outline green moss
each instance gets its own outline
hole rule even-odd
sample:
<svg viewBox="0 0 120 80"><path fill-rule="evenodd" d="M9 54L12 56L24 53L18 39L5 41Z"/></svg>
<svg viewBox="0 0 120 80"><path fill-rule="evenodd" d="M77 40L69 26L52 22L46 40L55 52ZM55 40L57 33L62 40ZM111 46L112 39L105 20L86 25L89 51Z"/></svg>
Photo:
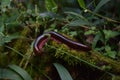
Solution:
<svg viewBox="0 0 120 80"><path fill-rule="evenodd" d="M45 44L45 51L49 54L56 57L56 58L64 60L64 61L68 62L69 65L72 65L81 64L81 62L87 64L87 65L92 67L95 68L99 69L100 70L108 71L113 73L117 71L119 74L120 72L119 68L120 69L117 65L118 64L120 64L120 63L117 63L116 65L116 61L106 57L99 53L92 50L87 52L88 51L79 51L71 49L67 46L65 44L61 44L54 41L50 41L46 46Z"/></svg>

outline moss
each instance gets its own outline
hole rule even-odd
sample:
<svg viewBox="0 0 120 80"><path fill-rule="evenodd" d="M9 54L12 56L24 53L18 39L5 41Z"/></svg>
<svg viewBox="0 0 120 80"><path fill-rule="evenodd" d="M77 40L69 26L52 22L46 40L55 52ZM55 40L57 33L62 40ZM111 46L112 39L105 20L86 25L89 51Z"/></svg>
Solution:
<svg viewBox="0 0 120 80"><path fill-rule="evenodd" d="M120 69L118 65L120 65L120 63L116 61L106 57L99 53L92 50L88 52L86 51L79 51L71 49L67 46L65 44L61 44L54 41L52 41L48 44L47 44L45 49L48 53L51 52L53 53L49 53L55 56L57 58L63 59L64 61L68 62L69 65L73 65L80 64L81 62L86 64L87 63L88 65L94 67L92 68L97 68L101 70L107 71L117 74L114 72L120 73Z"/></svg>

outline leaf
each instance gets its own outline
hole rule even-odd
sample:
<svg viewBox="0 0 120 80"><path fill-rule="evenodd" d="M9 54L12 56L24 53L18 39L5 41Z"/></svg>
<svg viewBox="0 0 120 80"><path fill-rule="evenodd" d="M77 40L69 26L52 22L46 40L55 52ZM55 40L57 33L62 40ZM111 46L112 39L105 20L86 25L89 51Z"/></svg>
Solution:
<svg viewBox="0 0 120 80"><path fill-rule="evenodd" d="M47 17L54 18L56 15L54 13L50 12L43 12L45 13L40 13L40 16L43 18Z"/></svg>
<svg viewBox="0 0 120 80"><path fill-rule="evenodd" d="M4 26L2 25L0 25L1 26L0 29L0 33L4 31Z"/></svg>
<svg viewBox="0 0 120 80"><path fill-rule="evenodd" d="M0 32L3 32L4 30L4 28L2 16L0 16Z"/></svg>
<svg viewBox="0 0 120 80"><path fill-rule="evenodd" d="M98 12L100 8L108 2L111 0L101 0L96 7L94 11L94 12Z"/></svg>
<svg viewBox="0 0 120 80"><path fill-rule="evenodd" d="M105 55L111 58L115 59L117 53L114 51L112 51L110 46L105 46L105 51L106 51Z"/></svg>
<svg viewBox="0 0 120 80"><path fill-rule="evenodd" d="M23 69L16 65L8 65L8 68L20 75L23 79L24 80L32 80L31 76Z"/></svg>
<svg viewBox="0 0 120 80"><path fill-rule="evenodd" d="M114 59L115 59L117 53L114 51L110 51L108 54L108 56Z"/></svg>
<svg viewBox="0 0 120 80"><path fill-rule="evenodd" d="M93 41L92 46L93 50L95 48L97 43L100 39L100 35L96 35Z"/></svg>
<svg viewBox="0 0 120 80"><path fill-rule="evenodd" d="M58 72L61 79L62 80L73 80L71 76L65 67L58 63L54 63L54 65Z"/></svg>
<svg viewBox="0 0 120 80"><path fill-rule="evenodd" d="M53 12L57 12L57 4L53 1L55 0L45 0L45 5L48 11Z"/></svg>
<svg viewBox="0 0 120 80"><path fill-rule="evenodd" d="M86 8L84 0L77 0L79 4L80 7L84 9Z"/></svg>
<svg viewBox="0 0 120 80"><path fill-rule="evenodd" d="M94 34L97 33L93 30L89 30L84 33L86 35Z"/></svg>
<svg viewBox="0 0 120 80"><path fill-rule="evenodd" d="M105 34L103 30L101 29L100 28L98 33L100 36L100 40L104 43L106 44Z"/></svg>
<svg viewBox="0 0 120 80"><path fill-rule="evenodd" d="M87 21L87 19L83 16L80 14L73 12L72 12L67 11L63 13L74 15L82 19L83 20Z"/></svg>
<svg viewBox="0 0 120 80"><path fill-rule="evenodd" d="M3 5L1 6L6 6L10 5L11 0L2 0L1 4Z"/></svg>
<svg viewBox="0 0 120 80"><path fill-rule="evenodd" d="M4 45L6 43L11 42L11 40L21 37L17 35L6 35L6 36L2 33L0 33L0 46Z"/></svg>
<svg viewBox="0 0 120 80"><path fill-rule="evenodd" d="M108 40L111 38L116 37L114 36L120 35L120 32L109 30L103 30L103 31L105 35L105 39Z"/></svg>
<svg viewBox="0 0 120 80"><path fill-rule="evenodd" d="M20 77L21 76L15 73L15 72L11 70L6 68L7 69L0 68L0 80L2 79L3 80L17 80L15 79L20 80L24 80Z"/></svg>
<svg viewBox="0 0 120 80"><path fill-rule="evenodd" d="M84 21L80 19L78 20L76 20L69 23L68 26L81 26L86 25L90 25L90 23L86 21Z"/></svg>

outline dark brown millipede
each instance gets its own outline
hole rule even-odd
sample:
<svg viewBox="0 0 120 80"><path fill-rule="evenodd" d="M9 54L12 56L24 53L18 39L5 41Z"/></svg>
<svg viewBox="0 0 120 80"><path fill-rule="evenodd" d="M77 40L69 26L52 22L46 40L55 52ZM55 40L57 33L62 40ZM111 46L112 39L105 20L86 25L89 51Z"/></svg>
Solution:
<svg viewBox="0 0 120 80"><path fill-rule="evenodd" d="M50 39L54 40L58 42L63 43L69 47L76 50L83 51L89 51L92 49L86 45L79 43L67 38L67 37L64 36L56 32L52 31L48 32L47 32L41 35L35 40L34 45L34 52L37 53L41 53L42 51L42 49L45 44L48 40L48 36L46 35L50 35Z"/></svg>

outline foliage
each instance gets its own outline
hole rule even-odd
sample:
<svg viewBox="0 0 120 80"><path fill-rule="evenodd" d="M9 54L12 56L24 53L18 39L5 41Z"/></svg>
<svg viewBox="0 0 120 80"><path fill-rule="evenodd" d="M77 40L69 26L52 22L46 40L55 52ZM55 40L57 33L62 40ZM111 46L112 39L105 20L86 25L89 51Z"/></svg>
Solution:
<svg viewBox="0 0 120 80"><path fill-rule="evenodd" d="M4 69L1 68L0 71L1 76L0 74L0 79L11 79L16 80L14 79L23 80L29 80L27 79L32 80L31 76L25 71L23 69L16 65L8 65L7 69L2 68Z"/></svg>
<svg viewBox="0 0 120 80"><path fill-rule="evenodd" d="M45 0L45 3L47 4L45 4L48 11L52 12L56 12L57 11L57 7L56 3L52 0Z"/></svg>
<svg viewBox="0 0 120 80"><path fill-rule="evenodd" d="M68 57L61 56L61 55L58 49L58 54L50 55L47 53L41 57L36 58L36 56L33 56L33 44L36 37L40 35L44 32L52 30L63 34L68 35L74 39L84 44L87 44L91 46L93 50L99 52L104 56L110 58L119 62L120 60L120 26L119 28L120 21L119 23L120 17L120 11L119 0L65 0L60 0L62 1L56 0L0 0L0 72L5 70L7 76L12 78L13 77L9 75L11 74L15 74L15 78L22 80L24 76L21 73L25 73L28 72L27 76L31 79L29 75L31 75L33 79L38 80L38 79L43 80L46 78L50 80L51 80L50 71L49 63L54 63L59 62L59 58L57 58L59 55L60 57L68 62L68 64L72 64L75 65L79 63L79 60L76 59L71 57L67 54L65 55ZM8 69L8 65L15 64L17 65L11 67L11 69ZM91 62L89 62L89 66L90 65L96 64L91 59ZM112 75L112 79L114 80L120 76L117 77ZM57 69L59 73L59 71L61 69ZM52 78L54 79L54 75L52 75L53 77ZM84 63L87 61L83 61ZM0 73L0 77L1 79L1 75ZM19 71L21 71L21 72L20 74ZM66 54L61 54L64 55ZM40 74L42 75L37 75Z"/></svg>
<svg viewBox="0 0 120 80"><path fill-rule="evenodd" d="M55 63L54 64L54 65L56 68L61 78L61 80L73 80L66 68L64 68L61 64Z"/></svg>

